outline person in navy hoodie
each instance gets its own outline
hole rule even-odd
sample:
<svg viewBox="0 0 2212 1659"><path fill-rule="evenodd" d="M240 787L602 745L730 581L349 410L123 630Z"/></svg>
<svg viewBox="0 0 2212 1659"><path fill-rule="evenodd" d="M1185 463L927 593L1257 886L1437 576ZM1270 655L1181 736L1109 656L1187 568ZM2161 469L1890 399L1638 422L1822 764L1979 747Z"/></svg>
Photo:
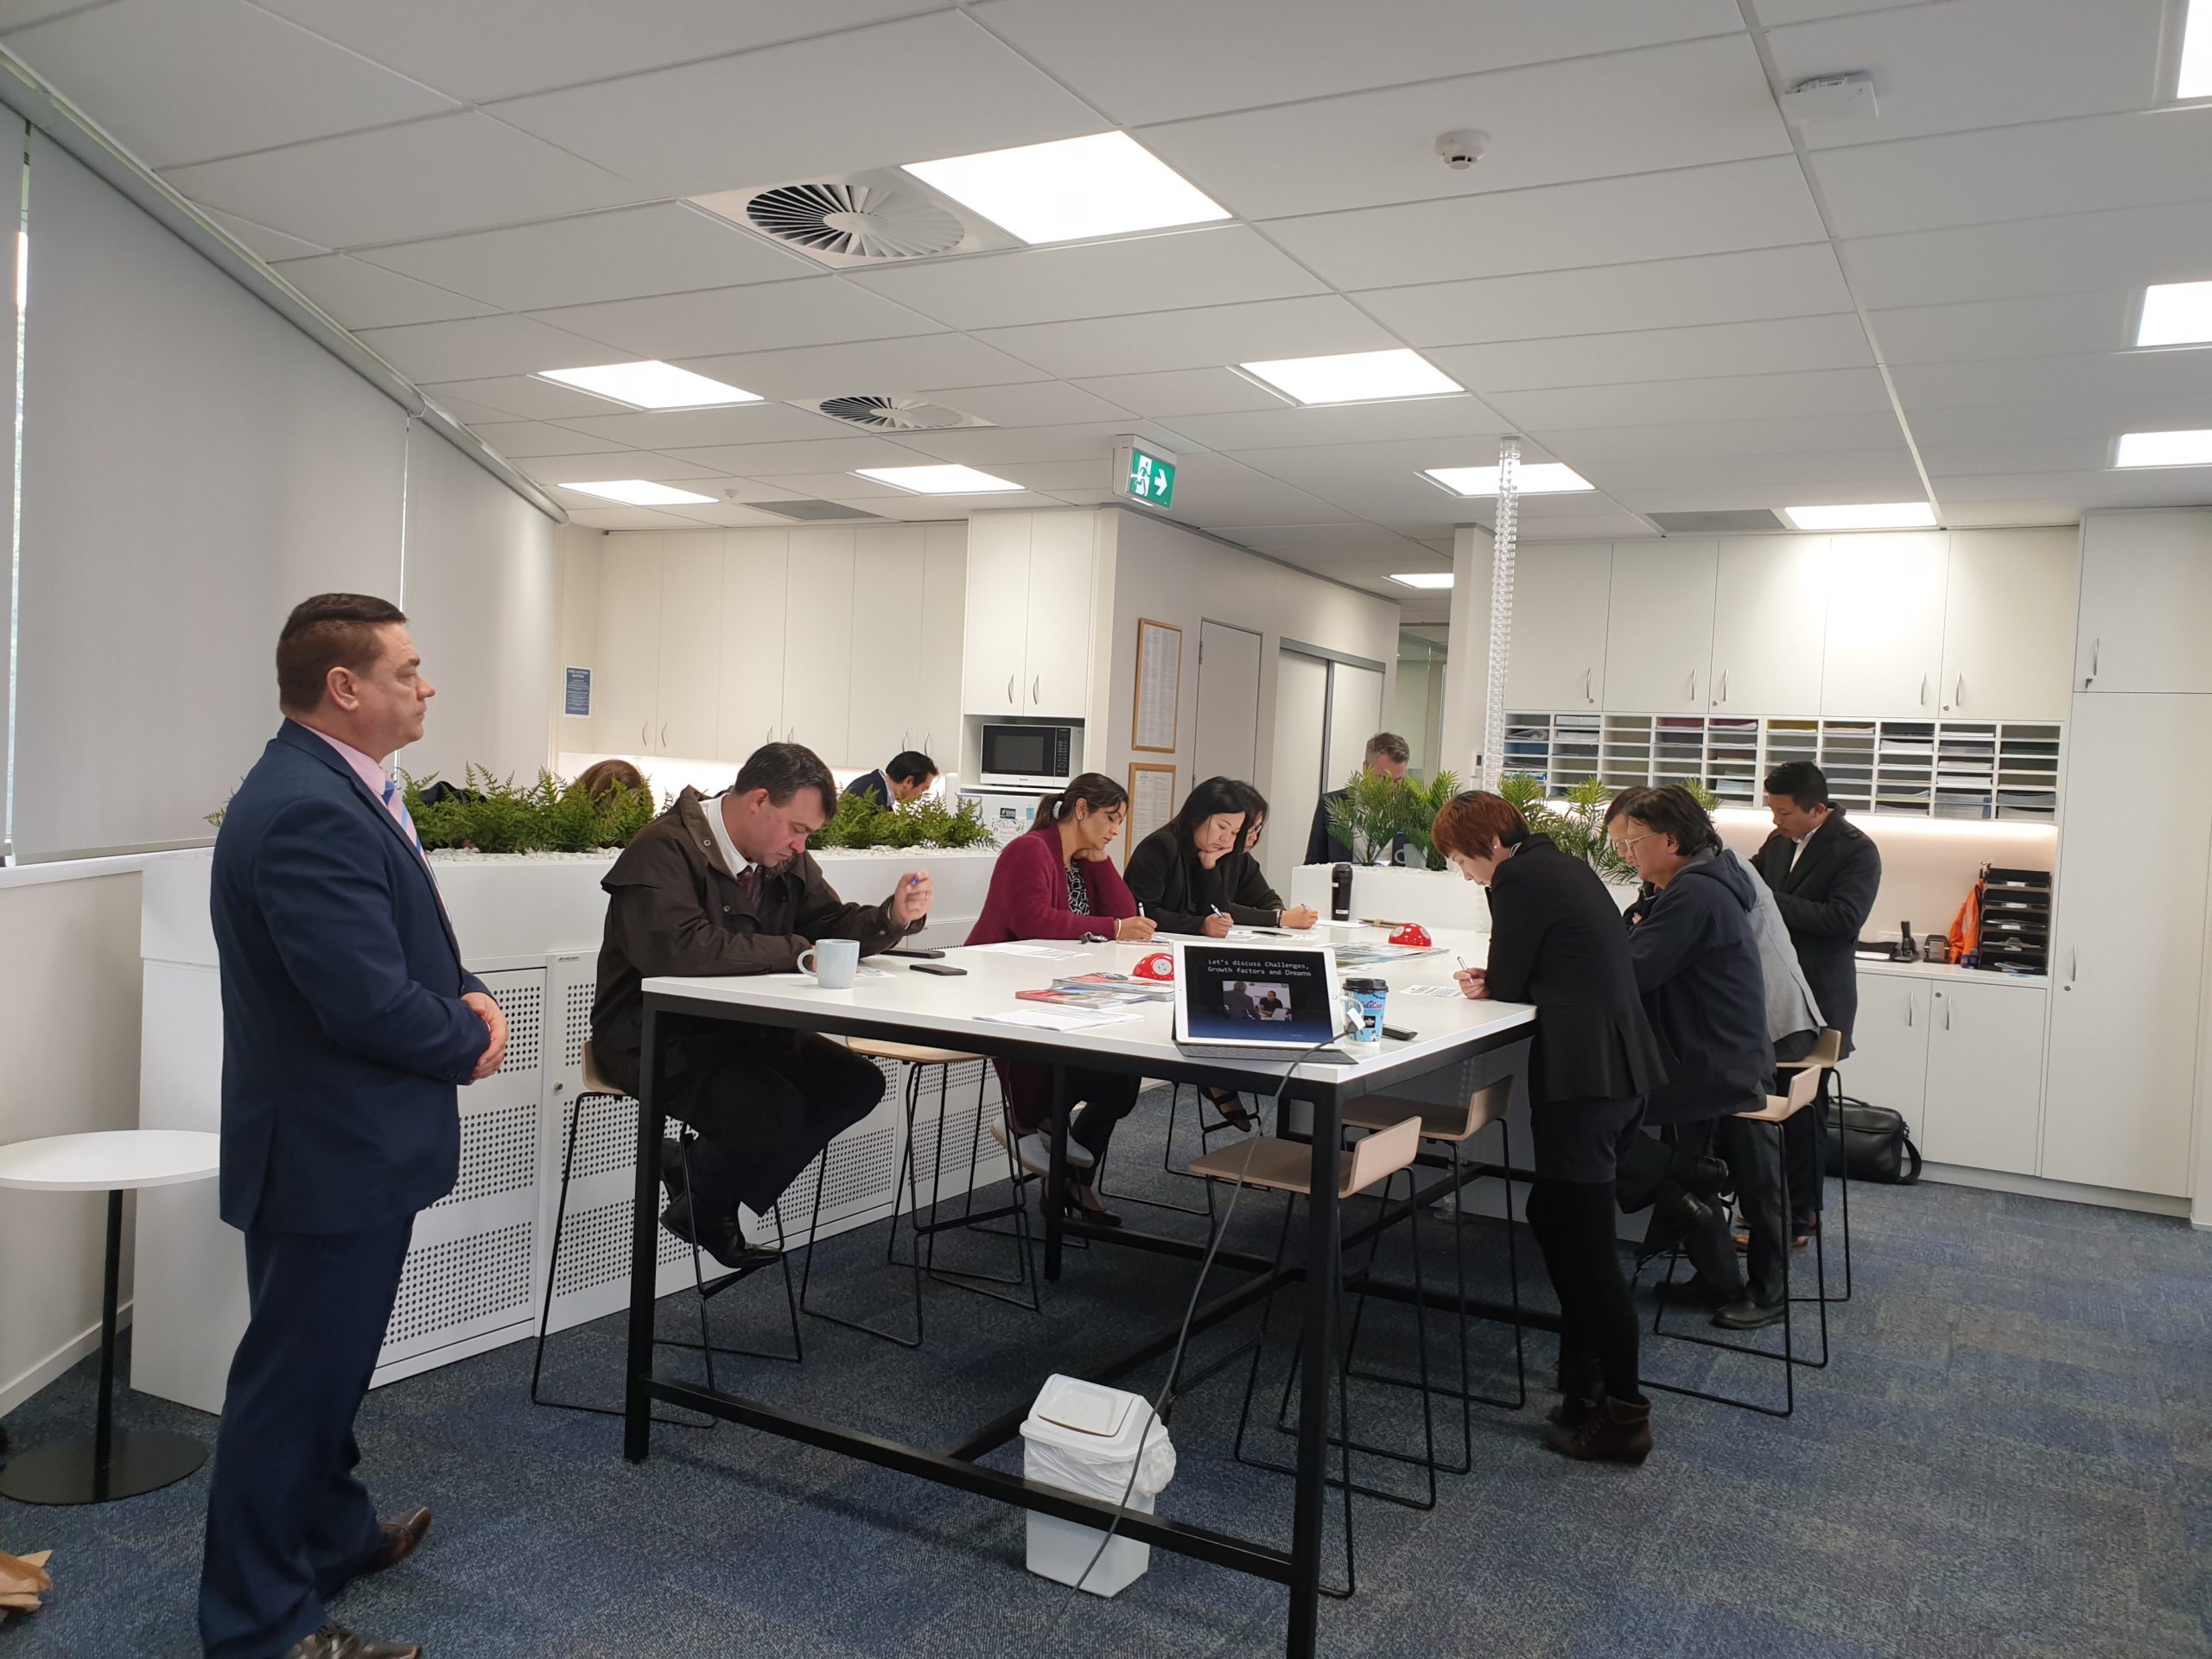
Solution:
<svg viewBox="0 0 2212 1659"><path fill-rule="evenodd" d="M431 686L399 608L370 596L335 594L305 600L289 616L276 647L278 702L285 720L229 804L214 848L211 903L224 1009L219 1205L223 1219L243 1231L251 1314L230 1370L211 1484L200 1605L200 1634L209 1659L416 1659L417 1647L365 1640L331 1621L325 1605L351 1580L394 1566L419 1546L430 1522L427 1509L382 1522L353 1470L361 1457L352 1430L391 1316L416 1214L449 1192L459 1171L458 1087L492 1076L504 1060L507 1024L482 982L468 972L403 799L378 759L422 738Z"/></svg>

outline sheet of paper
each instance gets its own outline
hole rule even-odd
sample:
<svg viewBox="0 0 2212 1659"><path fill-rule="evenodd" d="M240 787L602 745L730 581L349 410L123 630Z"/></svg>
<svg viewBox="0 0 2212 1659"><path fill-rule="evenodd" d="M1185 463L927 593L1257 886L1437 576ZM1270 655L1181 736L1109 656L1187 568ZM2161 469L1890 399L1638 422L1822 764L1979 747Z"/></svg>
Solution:
<svg viewBox="0 0 2212 1659"><path fill-rule="evenodd" d="M1039 1005L976 1015L977 1019L991 1022L1059 1032L1075 1032L1136 1021L1141 1017L1135 1013L1107 1012L1048 1005Z"/></svg>
<svg viewBox="0 0 2212 1659"><path fill-rule="evenodd" d="M1044 960L1066 960L1078 958L1083 953L1077 950L1016 941L968 947L974 950Z"/></svg>
<svg viewBox="0 0 2212 1659"><path fill-rule="evenodd" d="M1295 938L1292 930L1232 925L1225 938L1233 942L1250 942L1262 939L1285 939Z"/></svg>
<svg viewBox="0 0 2212 1659"><path fill-rule="evenodd" d="M1392 994L1408 996L1460 1000L1465 995L1455 982L1448 984L1425 984L1395 988Z"/></svg>
<svg viewBox="0 0 2212 1659"><path fill-rule="evenodd" d="M1128 815L1128 843L1132 847L1172 819L1176 808L1175 769L1172 766L1132 766L1129 775L1131 797Z"/></svg>
<svg viewBox="0 0 2212 1659"><path fill-rule="evenodd" d="M1180 629L1141 620L1139 632L1134 748L1154 752L1172 752L1176 748L1177 709L1179 693L1179 660L1182 639Z"/></svg>

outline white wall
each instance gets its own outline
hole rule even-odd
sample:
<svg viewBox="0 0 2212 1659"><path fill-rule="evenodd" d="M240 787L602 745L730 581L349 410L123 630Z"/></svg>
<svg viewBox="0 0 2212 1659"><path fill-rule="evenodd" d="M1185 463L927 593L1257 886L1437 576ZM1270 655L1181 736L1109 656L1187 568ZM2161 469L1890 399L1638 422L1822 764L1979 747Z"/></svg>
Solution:
<svg viewBox="0 0 2212 1659"><path fill-rule="evenodd" d="M7 1086L0 1090L0 1144L66 1133L133 1128L137 1122L140 1039L139 877L136 871L78 880L48 880L55 868L0 873L0 1049L7 1057ZM10 1410L97 1344L106 1203L104 1194L54 1194L8 1191L0 1198L0 1414ZM126 1200L123 1296L130 1297L131 1201Z"/></svg>
<svg viewBox="0 0 2212 1659"><path fill-rule="evenodd" d="M1198 677L1197 651L1200 620L1211 618L1262 634L1256 753L1263 772L1273 769L1275 682L1281 645L1286 639L1353 655L1382 665L1386 678L1382 706L1388 709L1397 664L1398 604L1295 570L1131 510L1103 509L1100 547L1113 603L1095 645L1094 696L1084 741L1088 768L1126 782L1131 760L1166 761L1165 754L1135 755L1131 747L1138 619L1178 625L1184 632L1175 755L1177 801L1192 787ZM1302 838L1306 826L1285 824L1270 833ZM1251 780L1267 793L1273 779L1263 776Z"/></svg>
<svg viewBox="0 0 2212 1659"><path fill-rule="evenodd" d="M549 696L547 747L556 758L563 752L590 750L595 742L593 718L565 715L565 674L568 667L595 667L600 555L607 533L571 524L560 529L556 541L558 571L558 612Z"/></svg>
<svg viewBox="0 0 2212 1659"><path fill-rule="evenodd" d="M1440 702L1438 766L1452 770L1471 782L1478 776L1477 759L1483 743L1488 666L1492 537L1480 526L1459 526L1455 532L1452 597L1448 634L1450 652Z"/></svg>

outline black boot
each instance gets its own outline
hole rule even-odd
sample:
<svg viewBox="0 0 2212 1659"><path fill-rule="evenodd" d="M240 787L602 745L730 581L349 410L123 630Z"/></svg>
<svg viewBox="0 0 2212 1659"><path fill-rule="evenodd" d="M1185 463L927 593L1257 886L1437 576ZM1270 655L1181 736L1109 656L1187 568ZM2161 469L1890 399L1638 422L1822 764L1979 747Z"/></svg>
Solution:
<svg viewBox="0 0 2212 1659"><path fill-rule="evenodd" d="M1639 1465L1653 1449L1649 1424L1650 1407L1648 1402L1629 1402L1608 1396L1573 1426L1555 1426L1546 1432L1545 1443L1548 1448L1577 1460L1605 1460Z"/></svg>

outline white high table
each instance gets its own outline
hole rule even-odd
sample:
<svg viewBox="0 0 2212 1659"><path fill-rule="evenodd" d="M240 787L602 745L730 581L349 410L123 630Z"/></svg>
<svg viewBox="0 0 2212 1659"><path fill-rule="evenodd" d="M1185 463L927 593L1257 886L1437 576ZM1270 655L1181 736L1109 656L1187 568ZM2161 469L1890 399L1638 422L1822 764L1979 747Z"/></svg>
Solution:
<svg viewBox="0 0 2212 1659"><path fill-rule="evenodd" d="M985 948L949 950L943 962L967 970L962 978L915 973L905 958L871 958L890 972L836 992L788 977L658 977L645 981L638 1176L633 1217L625 1453L634 1463L649 1455L653 1401L664 1401L1014 1505L1096 1528L1118 1518L1119 1534L1287 1585L1291 1595L1286 1653L1304 1659L1314 1654L1338 1274L1286 1268L1281 1274L1306 1281L1292 1548L1288 1552L1049 1488L980 1465L977 1459L1014 1438L1027 1400L945 1452L902 1444L717 1391L657 1379L652 1371L657 1154L664 1128L659 1071L664 1043L679 1029L701 1022L738 1023L912 1042L1054 1065L1052 1177L1065 1174L1068 1105L1057 1068L1071 1065L1170 1081L1217 1084L1304 1102L1310 1109L1313 1166L1306 1262L1337 1262L1343 1241L1336 1178L1344 1103L1366 1095L1398 1090L1484 1051L1526 1038L1535 1012L1525 1004L1392 995L1387 1020L1413 1037L1342 1047L1359 1057L1351 1064L1190 1058L1173 1044L1169 1004L1143 1004L1135 1020L1072 1033L1020 1027L982 1017L1027 1006L1015 994L1067 976L1101 970L1128 972L1154 945L1047 944L1073 955L1048 960ZM1417 984L1450 983L1457 956L1471 966L1487 960L1487 937L1450 930L1435 933L1438 953L1344 972L1386 978L1395 994ZM1064 1235L1198 1261L1205 1250L1194 1242L1061 1219L1047 1205L1046 1278L1058 1279ZM1272 1261L1223 1251L1215 1259L1253 1279L1199 1310L1194 1332L1256 1301L1278 1282ZM1172 1330L1094 1374L1105 1382L1173 1350ZM1318 930L1281 944L1372 942L1379 932ZM1039 1377L1057 1368L1040 1356Z"/></svg>
<svg viewBox="0 0 2212 1659"><path fill-rule="evenodd" d="M214 1177L219 1167L219 1135L211 1132L133 1129L68 1135L0 1146L0 1187L49 1192L106 1192L107 1204L99 1391L94 1438L41 1446L16 1456L0 1474L0 1495L34 1504L85 1504L136 1496L173 1484L201 1466L207 1448L188 1436L168 1432L115 1432L113 1426L113 1391L118 1333L119 1264L123 1194L128 1190L187 1184Z"/></svg>

